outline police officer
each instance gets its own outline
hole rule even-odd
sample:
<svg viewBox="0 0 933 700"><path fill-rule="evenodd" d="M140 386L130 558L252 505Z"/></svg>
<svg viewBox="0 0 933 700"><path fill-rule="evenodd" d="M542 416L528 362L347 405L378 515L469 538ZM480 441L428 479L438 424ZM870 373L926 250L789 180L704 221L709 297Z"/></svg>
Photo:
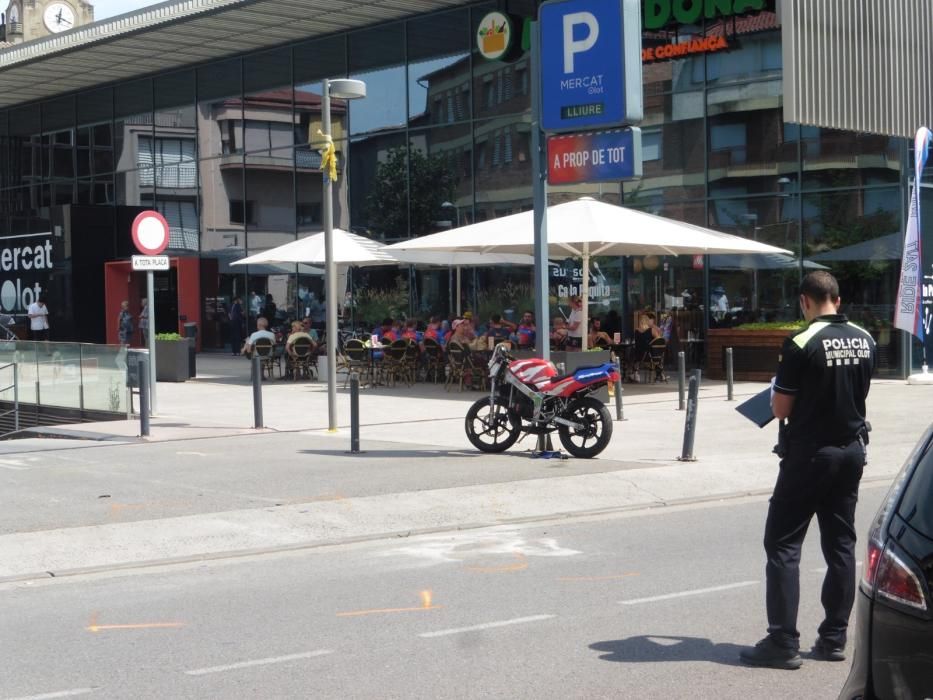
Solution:
<svg viewBox="0 0 933 700"><path fill-rule="evenodd" d="M772 390L772 411L777 418L787 420L780 445L780 470L770 503L765 529L768 636L739 654L743 663L792 670L801 666L797 625L800 551L814 513L819 523L822 550L827 567L821 599L825 614L811 657L831 661L844 661L848 619L854 602L856 582L854 518L859 484L867 454L866 399L875 362L875 344L869 333L839 314L839 288L836 279L826 271L810 272L801 283L800 306L808 327L785 340Z"/></svg>

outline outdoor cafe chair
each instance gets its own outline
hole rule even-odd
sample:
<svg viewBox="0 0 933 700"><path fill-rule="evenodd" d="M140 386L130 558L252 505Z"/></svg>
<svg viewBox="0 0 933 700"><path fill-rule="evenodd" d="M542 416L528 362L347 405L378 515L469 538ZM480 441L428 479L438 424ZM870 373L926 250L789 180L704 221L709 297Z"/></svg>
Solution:
<svg viewBox="0 0 933 700"><path fill-rule="evenodd" d="M420 347L414 340L406 339L406 349L404 359L404 363L408 381L410 385L417 381L421 358L421 351Z"/></svg>
<svg viewBox="0 0 933 700"><path fill-rule="evenodd" d="M405 382L410 386L411 382L407 367L406 356L408 340L400 339L393 342L385 349L382 362L382 374L385 381L388 386L394 386L397 381L401 380Z"/></svg>
<svg viewBox="0 0 933 700"><path fill-rule="evenodd" d="M436 385L439 377L444 375L444 365L445 361L443 348L438 341L432 338L425 338L423 342L424 347L425 365L425 378L433 377L433 381Z"/></svg>
<svg viewBox="0 0 933 700"><path fill-rule="evenodd" d="M292 354L287 355L287 370L289 375L293 380L304 379L310 380L314 378L314 373L317 371L315 365L312 361L316 359L313 355L314 346L313 342L308 338L301 337L295 340L292 346Z"/></svg>
<svg viewBox="0 0 933 700"><path fill-rule="evenodd" d="M652 378L652 382L666 382L667 378L664 372L664 363L666 355L666 342L662 337L652 339L645 354L642 369L648 373Z"/></svg>
<svg viewBox="0 0 933 700"><path fill-rule="evenodd" d="M348 385L351 374L355 372L359 375L361 384L371 383L373 366L372 362L371 351L367 348L361 339L350 339L346 340L343 351L344 365L346 369L347 373L344 384L344 389Z"/></svg>
<svg viewBox="0 0 933 700"><path fill-rule="evenodd" d="M464 382L469 375L468 386L474 380L476 372L472 359L472 354L470 348L464 345L454 342L449 342L447 349L448 366L449 370L445 383L445 390L449 391L451 386L456 382L460 391L462 391Z"/></svg>
<svg viewBox="0 0 933 700"><path fill-rule="evenodd" d="M260 359L261 370L264 377L267 376L272 380L275 367L278 366L281 374L281 365L279 359L274 352L274 345L272 340L268 338L258 338L253 345L253 351Z"/></svg>

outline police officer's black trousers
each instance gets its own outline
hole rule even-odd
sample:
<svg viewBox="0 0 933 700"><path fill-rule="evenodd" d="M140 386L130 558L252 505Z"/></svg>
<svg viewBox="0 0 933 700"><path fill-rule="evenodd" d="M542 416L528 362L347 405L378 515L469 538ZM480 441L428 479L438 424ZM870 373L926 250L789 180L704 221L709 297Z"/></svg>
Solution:
<svg viewBox="0 0 933 700"><path fill-rule="evenodd" d="M821 600L826 615L818 630L819 636L834 644L845 646L848 620L854 602L856 582L854 518L859 486L866 457L865 447L857 440L847 445L812 448L791 447L781 463L780 471L771 500L765 530L764 544L766 556L768 634L781 646L797 648L799 644L797 621L799 598L799 565L801 548L813 515L818 519L823 555L828 568L823 584Z"/></svg>

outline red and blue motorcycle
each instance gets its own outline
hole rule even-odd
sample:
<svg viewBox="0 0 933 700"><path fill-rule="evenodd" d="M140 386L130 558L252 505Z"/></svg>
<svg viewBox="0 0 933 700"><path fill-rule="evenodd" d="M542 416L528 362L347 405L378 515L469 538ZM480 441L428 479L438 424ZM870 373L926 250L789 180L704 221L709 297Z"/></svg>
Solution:
<svg viewBox="0 0 933 700"><path fill-rule="evenodd" d="M495 349L489 362L490 392L470 407L465 422L467 437L477 449L491 454L505 451L524 435L543 435L557 431L561 444L573 457L590 458L602 452L611 439L613 425L610 413L602 401L591 395L600 388L619 379L617 367L611 363L579 368L571 373L560 375L553 363L537 358L516 360L501 343Z"/></svg>

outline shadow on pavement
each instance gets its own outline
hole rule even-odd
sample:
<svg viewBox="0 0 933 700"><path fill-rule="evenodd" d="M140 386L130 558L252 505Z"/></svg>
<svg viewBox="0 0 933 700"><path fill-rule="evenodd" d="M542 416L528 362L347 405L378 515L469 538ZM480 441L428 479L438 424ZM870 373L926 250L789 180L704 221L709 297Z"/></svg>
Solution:
<svg viewBox="0 0 933 700"><path fill-rule="evenodd" d="M706 638L663 635L641 635L624 639L599 642L590 645L591 649L604 653L600 656L601 660L632 663L655 662L705 661L732 666L744 666L740 661L738 655L743 646L729 643L714 643Z"/></svg>
<svg viewBox="0 0 933 700"><path fill-rule="evenodd" d="M435 459L452 456L474 458L488 456L476 451L466 450L446 450L440 449L428 450L387 450L383 449L369 450L363 449L358 453L351 453L349 449L344 450L336 449L313 449L299 450L297 454L305 454L323 456L356 456L366 458L407 458L426 458Z"/></svg>

